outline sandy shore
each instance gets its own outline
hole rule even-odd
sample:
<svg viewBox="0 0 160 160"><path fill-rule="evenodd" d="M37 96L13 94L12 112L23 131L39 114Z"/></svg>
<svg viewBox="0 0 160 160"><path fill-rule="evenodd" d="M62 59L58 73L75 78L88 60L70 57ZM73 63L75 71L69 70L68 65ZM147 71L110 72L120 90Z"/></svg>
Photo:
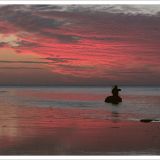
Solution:
<svg viewBox="0 0 160 160"><path fill-rule="evenodd" d="M63 109L39 108L15 107L11 107L0 107L0 154L3 155L159 155L160 153L160 123L158 122L145 123L139 122L120 121L116 115L111 120L103 119L100 120L95 118L91 119L87 119L75 118L74 116L66 118L61 118L57 115L66 114Z"/></svg>

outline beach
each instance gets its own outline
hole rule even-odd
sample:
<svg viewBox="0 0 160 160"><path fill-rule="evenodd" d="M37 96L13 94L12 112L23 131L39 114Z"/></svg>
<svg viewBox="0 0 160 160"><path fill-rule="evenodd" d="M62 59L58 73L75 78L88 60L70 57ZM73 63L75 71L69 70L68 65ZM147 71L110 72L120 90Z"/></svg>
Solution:
<svg viewBox="0 0 160 160"><path fill-rule="evenodd" d="M58 94L56 89L50 90L46 93L40 94L43 90L39 89L32 89L32 95L29 89L20 88L17 92L17 88L8 89L4 88L5 92L1 93L0 118L0 155L160 155L160 125L159 121L147 123L140 122L140 118L157 118L158 120L159 113L148 116L148 114L138 115L134 113L127 114L122 112L121 108L116 108L122 106L113 106L112 111L107 108L101 107L93 107L88 106L84 107L64 107L52 106L53 102L52 102L47 106L38 106L38 102L34 99L29 107L28 102L30 98L28 92L32 97L40 97L41 101L45 100L42 98L50 97L51 100L55 94L53 91L57 92L56 101L58 98L65 99L76 99L74 95L68 98L65 96L62 98L62 93L65 94L64 90L67 92L72 92L65 89ZM74 90L75 95L78 94L81 101L91 99L80 96L80 92ZM20 104L21 99L20 95L23 91L22 97L27 101ZM19 97L17 101L15 95ZM94 97L101 97L100 95ZM5 100L6 96L8 100ZM51 98L49 95L50 92Z"/></svg>

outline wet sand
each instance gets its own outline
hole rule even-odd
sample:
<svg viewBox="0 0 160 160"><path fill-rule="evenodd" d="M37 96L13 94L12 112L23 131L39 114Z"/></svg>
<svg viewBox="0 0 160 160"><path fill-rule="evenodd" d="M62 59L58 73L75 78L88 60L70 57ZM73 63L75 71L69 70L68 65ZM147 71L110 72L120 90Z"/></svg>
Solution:
<svg viewBox="0 0 160 160"><path fill-rule="evenodd" d="M77 109L62 109L50 108L18 107L14 107L6 106L4 107L0 107L0 155L159 155L160 153L160 122L155 122L147 123L128 121L120 121L118 115L116 114L113 115L112 119L97 119L94 117L93 119L81 118L74 117L74 115L79 114L84 114L87 110L82 113ZM67 114L72 112L72 116L67 116Z"/></svg>

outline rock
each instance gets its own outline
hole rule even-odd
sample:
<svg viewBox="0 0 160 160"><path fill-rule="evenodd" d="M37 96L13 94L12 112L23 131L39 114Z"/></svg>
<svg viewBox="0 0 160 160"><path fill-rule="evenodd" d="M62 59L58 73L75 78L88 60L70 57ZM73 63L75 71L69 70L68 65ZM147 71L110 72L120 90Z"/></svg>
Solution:
<svg viewBox="0 0 160 160"><path fill-rule="evenodd" d="M140 122L148 123L153 121L153 119L141 119Z"/></svg>
<svg viewBox="0 0 160 160"><path fill-rule="evenodd" d="M109 96L107 97L106 97L105 101L106 103L119 104L121 101L122 103L122 98L118 96L119 97Z"/></svg>

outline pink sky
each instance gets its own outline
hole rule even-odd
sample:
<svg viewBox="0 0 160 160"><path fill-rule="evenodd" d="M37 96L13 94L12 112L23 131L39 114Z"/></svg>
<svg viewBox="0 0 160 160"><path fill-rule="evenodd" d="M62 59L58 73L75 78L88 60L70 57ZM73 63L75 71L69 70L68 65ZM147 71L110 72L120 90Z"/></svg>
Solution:
<svg viewBox="0 0 160 160"><path fill-rule="evenodd" d="M159 85L160 71L160 67L159 62L160 56L159 52L160 48L159 42L160 36L160 13L160 6L154 6L112 5L95 5L91 6L87 5L67 5L56 6L50 5L33 6L27 5L12 5L10 6L0 6L0 85L112 85L116 84L125 85Z"/></svg>

